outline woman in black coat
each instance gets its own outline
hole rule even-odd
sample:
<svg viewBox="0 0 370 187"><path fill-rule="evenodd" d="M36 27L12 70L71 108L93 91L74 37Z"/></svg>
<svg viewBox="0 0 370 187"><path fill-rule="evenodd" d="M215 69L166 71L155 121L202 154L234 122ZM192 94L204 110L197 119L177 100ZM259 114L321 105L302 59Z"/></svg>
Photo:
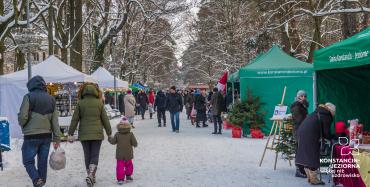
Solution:
<svg viewBox="0 0 370 187"><path fill-rule="evenodd" d="M297 95L295 99L295 102L291 105L290 110L292 114L293 123L294 123L293 135L296 141L297 139L297 131L299 127L308 114L308 110L309 104L306 98L307 98L307 95L305 91L301 90L297 92ZM307 177L304 170L304 166L297 164L296 165L296 171L295 176L298 177L305 178Z"/></svg>
<svg viewBox="0 0 370 187"><path fill-rule="evenodd" d="M207 127L209 125L206 125L207 118L206 111L206 103L207 105L205 90L201 90L201 94L200 95L196 94L195 99L195 108L197 112L196 119L196 127L199 128L199 122L202 121L203 123L203 127Z"/></svg>
<svg viewBox="0 0 370 187"><path fill-rule="evenodd" d="M301 165L305 166L305 171L307 175L309 183L314 184L325 184L317 178L317 171L320 166L320 144L321 134L326 139L332 139L333 136L330 132L331 125L335 114L335 105L328 103L324 104L326 105L320 105L313 113L309 114L306 118L302 123L297 132L298 143L298 147L296 155L295 163Z"/></svg>

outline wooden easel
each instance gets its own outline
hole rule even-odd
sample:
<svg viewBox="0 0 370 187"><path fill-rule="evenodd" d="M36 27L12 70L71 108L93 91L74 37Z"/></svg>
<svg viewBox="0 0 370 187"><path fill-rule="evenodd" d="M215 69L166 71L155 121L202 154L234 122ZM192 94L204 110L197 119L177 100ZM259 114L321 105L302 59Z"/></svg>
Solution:
<svg viewBox="0 0 370 187"><path fill-rule="evenodd" d="M275 150L275 141L276 139L278 144L280 143L281 135L281 131L282 131L284 127L284 122L283 124L284 119L271 119L273 122L273 124L270 131L269 136L266 143L261 160L260 161L259 166L261 167L265 154L267 149L274 150ZM279 106L283 106L284 101L286 93L286 87L285 85L281 102L279 105ZM274 165L274 170L276 170L277 160L278 156L278 152L276 152L275 160ZM271 146L269 146L270 141L271 137L273 137ZM289 159L289 163L291 167L291 162ZM277 134L277 139L276 137Z"/></svg>

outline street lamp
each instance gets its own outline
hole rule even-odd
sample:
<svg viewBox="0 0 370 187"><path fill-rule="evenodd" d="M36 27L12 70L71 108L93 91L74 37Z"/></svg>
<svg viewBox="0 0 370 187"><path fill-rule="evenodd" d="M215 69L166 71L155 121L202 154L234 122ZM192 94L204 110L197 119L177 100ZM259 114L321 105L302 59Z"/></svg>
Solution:
<svg viewBox="0 0 370 187"><path fill-rule="evenodd" d="M31 28L24 28L14 35L14 38L17 44L18 49L23 53L27 55L28 76L28 80L30 80L32 76L31 67L31 53L37 50L41 41L41 39L40 35L35 34L35 30Z"/></svg>
<svg viewBox="0 0 370 187"><path fill-rule="evenodd" d="M117 76L116 78L117 74L117 69L118 71L120 67L114 62L113 61L112 56L110 55L108 60L110 65L110 70L113 71L114 81L114 105L115 109L118 109L117 104Z"/></svg>

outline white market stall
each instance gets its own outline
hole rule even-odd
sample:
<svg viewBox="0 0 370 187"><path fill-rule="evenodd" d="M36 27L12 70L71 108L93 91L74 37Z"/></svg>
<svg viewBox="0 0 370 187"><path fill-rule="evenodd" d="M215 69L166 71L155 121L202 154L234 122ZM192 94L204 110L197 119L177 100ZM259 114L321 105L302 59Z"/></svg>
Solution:
<svg viewBox="0 0 370 187"><path fill-rule="evenodd" d="M95 72L90 75L97 81L97 82L100 88L106 89L110 88L110 89L114 88L114 77L109 71L102 67L99 67ZM116 88L124 89L128 89L128 82L121 80L118 78L116 78Z"/></svg>
<svg viewBox="0 0 370 187"><path fill-rule="evenodd" d="M28 81L28 74L27 70L22 70L14 73L4 75L0 77L0 116L8 117L10 124L10 131L11 137L16 138L22 137L21 129L18 124L17 116L23 97L28 91L26 85ZM86 82L96 82L93 77L80 72L72 67L67 65L60 60L54 56L49 56L46 60L36 65L32 66L32 76L41 75L47 83L63 83Z"/></svg>

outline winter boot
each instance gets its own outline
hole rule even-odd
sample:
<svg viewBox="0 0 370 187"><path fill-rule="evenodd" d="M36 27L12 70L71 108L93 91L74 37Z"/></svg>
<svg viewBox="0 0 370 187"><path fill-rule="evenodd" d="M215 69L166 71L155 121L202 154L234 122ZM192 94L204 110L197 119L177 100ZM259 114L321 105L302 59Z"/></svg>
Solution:
<svg viewBox="0 0 370 187"><path fill-rule="evenodd" d="M161 124L159 124L158 127L161 127Z"/></svg>
<svg viewBox="0 0 370 187"><path fill-rule="evenodd" d="M90 164L89 166L88 175L86 178L86 182L88 187L93 187L94 185L94 170L96 173L96 167L98 167L94 164Z"/></svg>
<svg viewBox="0 0 370 187"><path fill-rule="evenodd" d="M212 134L219 134L216 132L212 132Z"/></svg>
<svg viewBox="0 0 370 187"><path fill-rule="evenodd" d="M204 123L203 122L203 127L208 127L208 125Z"/></svg>
<svg viewBox="0 0 370 187"><path fill-rule="evenodd" d="M200 128L199 122L196 122L196 128Z"/></svg>
<svg viewBox="0 0 370 187"><path fill-rule="evenodd" d="M124 181L122 180L118 180L117 183L119 185L123 185L124 183Z"/></svg>
<svg viewBox="0 0 370 187"><path fill-rule="evenodd" d="M307 175L306 174L301 172L299 168L296 168L296 170L295 177L302 178L307 178Z"/></svg>
<svg viewBox="0 0 370 187"><path fill-rule="evenodd" d="M43 187L45 184L44 180L42 179L37 179L34 183L34 187Z"/></svg>
<svg viewBox="0 0 370 187"><path fill-rule="evenodd" d="M95 185L96 181L96 177L97 165L93 171L93 182Z"/></svg>
<svg viewBox="0 0 370 187"><path fill-rule="evenodd" d="M313 171L307 168L305 168L305 171L307 175L308 181L310 184L315 185L325 185L325 183L317 178L317 170L315 171Z"/></svg>
<svg viewBox="0 0 370 187"><path fill-rule="evenodd" d="M221 130L216 134L222 134Z"/></svg>
<svg viewBox="0 0 370 187"><path fill-rule="evenodd" d="M127 175L126 178L128 181L133 181L133 178L132 177Z"/></svg>

